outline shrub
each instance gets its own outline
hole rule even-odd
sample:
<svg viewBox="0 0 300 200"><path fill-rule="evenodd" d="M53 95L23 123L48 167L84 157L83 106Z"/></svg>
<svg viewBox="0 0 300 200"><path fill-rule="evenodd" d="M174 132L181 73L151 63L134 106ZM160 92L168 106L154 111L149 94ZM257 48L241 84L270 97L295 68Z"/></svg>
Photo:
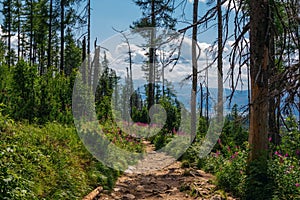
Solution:
<svg viewBox="0 0 300 200"><path fill-rule="evenodd" d="M243 150L244 151L239 151L233 152L229 159L225 160L224 159L222 163L217 163L220 164L219 169L216 174L218 186L226 190L231 192L236 196L240 197L244 197L245 188L246 172L246 168L247 152Z"/></svg>
<svg viewBox="0 0 300 200"><path fill-rule="evenodd" d="M285 156L280 154L277 152L275 152L276 154L273 159L269 161L268 166L268 170L269 176L273 178L274 183L273 194L273 199L296 199L300 197L300 171L299 160L294 157Z"/></svg>
<svg viewBox="0 0 300 200"><path fill-rule="evenodd" d="M19 124L13 124L9 123L1 127L0 136L0 144L1 148L0 155L0 199L80 199L96 187L102 185L107 189L111 189L119 173L104 166L92 157L82 144L73 127L60 125L56 123L49 123L44 126L40 127L36 125ZM0 125L3 120L0 116Z"/></svg>

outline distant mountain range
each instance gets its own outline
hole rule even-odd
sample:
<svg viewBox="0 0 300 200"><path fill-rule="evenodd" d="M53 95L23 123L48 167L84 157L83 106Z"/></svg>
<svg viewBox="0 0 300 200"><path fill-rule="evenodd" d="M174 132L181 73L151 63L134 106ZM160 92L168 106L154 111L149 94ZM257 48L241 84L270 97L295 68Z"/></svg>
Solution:
<svg viewBox="0 0 300 200"><path fill-rule="evenodd" d="M229 112L233 106L233 105L237 104L238 108L242 108L248 105L248 90L237 90L235 91L233 97L232 95L231 104L229 101L229 97L232 93L232 89L224 88L223 92L224 105L225 112ZM178 82L174 82L176 83L169 84L170 89L173 91L176 96L177 100L184 105L187 110L190 110L191 88L191 84L182 84ZM209 110L210 110L215 106L217 102L217 98L218 90L217 88L209 88L208 93L209 91L209 101L208 99ZM136 80L134 81L135 89L136 91L138 87L138 89L141 94L143 99L146 96L144 87L145 81L143 80ZM206 89L204 86L203 91L203 104L202 104L205 109L206 105ZM200 103L200 90L198 86L197 101L198 106Z"/></svg>
<svg viewBox="0 0 300 200"><path fill-rule="evenodd" d="M248 95L249 91L247 90L236 90L233 95L230 103L229 98L232 94L232 90L227 88L224 88L224 96L223 94L224 100L224 110L225 114L231 112L232 108L235 104L237 105L240 112L242 112L246 110L248 105ZM175 94L178 101L183 104L186 109L190 110L191 88L191 84L186 84L182 85L182 84L178 82L174 82L176 83L171 84L170 88L174 93ZM212 113L213 109L217 102L217 98L218 90L217 88L209 88L209 99L208 104L209 112ZM137 85L138 87L143 99L146 96L144 88L145 81L141 80L136 80L134 83L136 87L134 88L137 89ZM204 86L203 91L203 108L205 111L206 105L206 89ZM197 105L199 108L200 100L200 95L199 88L198 86L197 101ZM298 120L299 116L299 111L295 109L292 111Z"/></svg>

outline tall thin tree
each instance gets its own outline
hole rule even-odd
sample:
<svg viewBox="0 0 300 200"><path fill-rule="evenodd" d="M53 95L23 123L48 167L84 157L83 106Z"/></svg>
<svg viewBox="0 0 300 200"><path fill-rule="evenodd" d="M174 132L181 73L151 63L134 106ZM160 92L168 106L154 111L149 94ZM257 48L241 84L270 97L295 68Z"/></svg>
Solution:
<svg viewBox="0 0 300 200"><path fill-rule="evenodd" d="M61 0L60 3L60 7L61 11L60 16L61 20L60 27L61 36L60 57L60 73L63 74L64 70L64 45L65 41L64 43L65 35L65 0Z"/></svg>
<svg viewBox="0 0 300 200"><path fill-rule="evenodd" d="M48 34L48 41L47 58L47 65L49 69L51 65L51 59L52 43L52 28L53 12L53 0L50 0L49 5L49 17Z"/></svg>
<svg viewBox="0 0 300 200"><path fill-rule="evenodd" d="M197 77L198 72L197 59L198 55L197 54L197 41L198 26L194 26L192 32L192 82L191 101L191 134L193 139L196 133L196 105L197 87L197 83L198 75ZM194 0L193 7L193 22L194 24L197 23L198 19L198 12L199 2L198 0Z"/></svg>
<svg viewBox="0 0 300 200"><path fill-rule="evenodd" d="M221 119L223 116L223 27L222 8L221 0L217 0L217 6L218 24L218 59L217 63L218 67L218 104L217 109L218 119Z"/></svg>
<svg viewBox="0 0 300 200"><path fill-rule="evenodd" d="M267 165L267 153L268 131L268 76L269 54L270 53L269 46L269 28L270 23L269 12L269 1L261 0L254 1L250 1L249 5L250 19L250 66L251 88L251 99L250 108L251 112L250 121L249 138L250 152L248 162L249 186L247 193L247 199L250 199L256 196L261 195L265 192L264 188L257 185L259 183L265 186L267 179L266 169Z"/></svg>

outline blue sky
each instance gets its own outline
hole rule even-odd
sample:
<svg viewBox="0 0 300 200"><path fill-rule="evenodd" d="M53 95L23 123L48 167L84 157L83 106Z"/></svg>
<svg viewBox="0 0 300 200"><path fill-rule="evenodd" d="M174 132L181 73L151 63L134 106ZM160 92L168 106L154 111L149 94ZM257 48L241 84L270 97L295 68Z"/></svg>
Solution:
<svg viewBox="0 0 300 200"><path fill-rule="evenodd" d="M142 15L142 13L138 6L134 4L133 0L91 0L92 13L91 20L92 25L91 29L92 41L97 37L99 42L103 41L117 33L111 28L113 27L119 30L128 30L133 21L140 19ZM216 34L217 32L215 27L209 31L199 35L199 42L206 42L210 43L215 40L217 36ZM190 20L192 19L192 0L186 0L186 6L184 10L187 19ZM199 18L205 13L208 8L209 7L205 4L206 0L199 0ZM183 13L182 6L177 8L176 12L174 13L174 17L180 17ZM182 28L186 25L180 22L176 28ZM2 15L0 12L0 23L2 23ZM177 4L182 1L183 0L176 0ZM2 4L0 4L0 9L2 9ZM84 6L82 4L81 10Z"/></svg>
<svg viewBox="0 0 300 200"><path fill-rule="evenodd" d="M119 30L128 30L133 21L135 21L141 17L142 13L138 6L134 4L133 0L91 0L92 14L91 22L92 26L92 38L98 37L98 41L102 41L107 39L117 33L111 28L113 27ZM205 33L199 35L199 41L206 42L210 42L217 38L216 32L216 28L213 29ZM187 19L192 19L192 4L190 0L188 0L186 6L185 10L185 14ZM204 14L208 7L204 2L206 0L200 0L199 9L199 16ZM180 6L174 14L174 17L178 17L182 15L182 9ZM181 28L186 26L180 22L176 28ZM180 2L180 0L177 1Z"/></svg>
<svg viewBox="0 0 300 200"><path fill-rule="evenodd" d="M92 10L91 22L92 26L91 28L92 32L92 38L98 37L99 40L102 41L117 33L111 28L113 27L119 30L124 30L128 29L133 20L138 19L141 15L141 14L137 6L130 0L92 0L91 4Z"/></svg>

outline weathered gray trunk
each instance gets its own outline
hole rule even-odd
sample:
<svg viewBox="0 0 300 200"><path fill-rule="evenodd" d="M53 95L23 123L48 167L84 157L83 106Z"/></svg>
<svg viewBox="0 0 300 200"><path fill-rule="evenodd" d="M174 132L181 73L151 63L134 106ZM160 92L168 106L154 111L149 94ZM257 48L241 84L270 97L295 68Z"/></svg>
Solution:
<svg viewBox="0 0 300 200"><path fill-rule="evenodd" d="M196 52L197 46L197 35L198 27L196 26L193 27L192 36L192 82L191 101L191 136L193 139L196 134L196 104L197 86L197 75L198 71L197 60L197 50ZM194 0L193 9L193 22L194 24L197 23L198 19L198 0Z"/></svg>

